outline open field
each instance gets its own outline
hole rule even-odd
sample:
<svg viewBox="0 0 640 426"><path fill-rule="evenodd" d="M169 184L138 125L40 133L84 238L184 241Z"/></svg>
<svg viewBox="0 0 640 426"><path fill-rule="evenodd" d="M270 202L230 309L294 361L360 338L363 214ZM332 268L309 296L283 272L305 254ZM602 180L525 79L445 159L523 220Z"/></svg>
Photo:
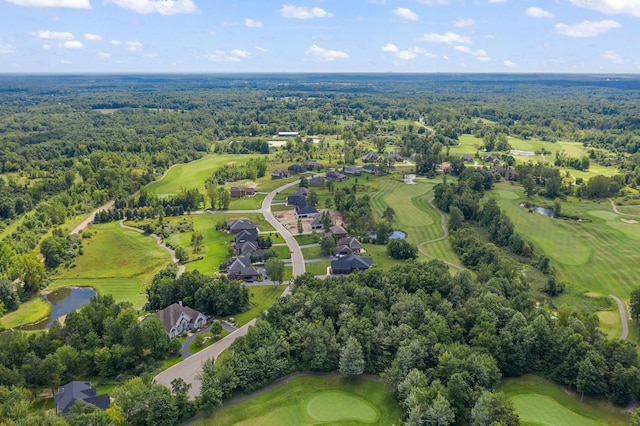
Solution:
<svg viewBox="0 0 640 426"><path fill-rule="evenodd" d="M302 251L304 259L307 260L325 257L325 256L322 252L320 247L319 246L315 246L313 247L303 248Z"/></svg>
<svg viewBox="0 0 640 426"><path fill-rule="evenodd" d="M265 286L252 286L248 288L250 295L250 300L251 308L245 312L235 315L234 318L237 322L237 327L240 327L259 315L267 309L280 297L286 286L287 285L279 285L277 286L267 285Z"/></svg>
<svg viewBox="0 0 640 426"><path fill-rule="evenodd" d="M320 377L310 376L291 378L264 393L240 403L219 409L209 418L201 420L195 425L214 425L218 426L231 425L315 425L320 424L343 425L363 424L382 425L397 424L402 414L401 408L386 391L382 383L361 379L349 379L339 376Z"/></svg>
<svg viewBox="0 0 640 426"><path fill-rule="evenodd" d="M256 194L256 195L249 197L231 199L229 206L229 210L257 210L261 208L263 200L267 196L264 194Z"/></svg>
<svg viewBox="0 0 640 426"><path fill-rule="evenodd" d="M44 300L37 296L36 298L21 304L17 310L7 314L1 318L0 323L4 329L10 329L27 324L32 324L48 316L52 310L52 306Z"/></svg>
<svg viewBox="0 0 640 426"><path fill-rule="evenodd" d="M327 268L331 265L331 261L321 261L323 262L319 262L307 263L305 266L305 271L317 276L320 275L326 275L327 273Z"/></svg>
<svg viewBox="0 0 640 426"><path fill-rule="evenodd" d="M154 239L131 230L121 228L117 222L96 225L91 228L92 237L83 240L84 248L84 254L77 258L75 267L62 271L52 282L49 288L58 288L68 286L92 286L100 293L113 295L117 301L131 301L136 308L142 306L146 301L145 289L155 274L167 265L170 261L167 251L159 247Z"/></svg>
<svg viewBox="0 0 640 426"><path fill-rule="evenodd" d="M629 415L607 403L585 397L584 401L580 401L580 395L574 392L568 392L562 388L540 377L532 375L526 375L519 378L504 379L497 390L503 392L508 399L512 401L523 425L536 426L546 425L550 426L561 425L574 426L583 425L600 425L604 424L612 426L628 424Z"/></svg>
<svg viewBox="0 0 640 426"><path fill-rule="evenodd" d="M487 195L497 198L499 204L507 213L513 222L515 229L527 239L534 242L538 253L543 253L551 259L551 265L557 269L559 279L570 284L569 290L579 292L586 291L605 297L612 293L623 299L628 299L631 290L637 283L637 266L640 261L640 224L630 224L621 221L621 217L613 212L608 202L574 201L561 203L562 213L583 217L583 223L573 220L553 219L540 214L530 213L518 205L525 199L521 188L501 184ZM550 201L534 197L532 203L550 205Z"/></svg>

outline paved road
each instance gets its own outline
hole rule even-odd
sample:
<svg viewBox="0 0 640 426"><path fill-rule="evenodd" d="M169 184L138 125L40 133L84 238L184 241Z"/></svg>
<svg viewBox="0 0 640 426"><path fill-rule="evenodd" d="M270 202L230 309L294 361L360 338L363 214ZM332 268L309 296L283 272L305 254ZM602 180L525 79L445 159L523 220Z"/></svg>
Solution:
<svg viewBox="0 0 640 426"><path fill-rule="evenodd" d="M623 302L617 296L613 295L608 295L615 300L618 306L618 307L620 314L622 326L622 331L620 339L625 340L628 336L628 324L624 306Z"/></svg>
<svg viewBox="0 0 640 426"><path fill-rule="evenodd" d="M211 357L218 357L221 352L229 347L236 338L247 334L249 327L256 323L254 319L219 341L158 374L154 379L156 383L169 387L172 379L179 377L192 385L189 391L189 397L193 399L200 394L201 381L196 378L201 370L202 363ZM293 264L293 277L303 274L305 270L304 258L299 245L291 233L281 224L277 220L271 212L271 203L277 193L298 184L298 180L284 185L271 192L265 198L261 208L258 212L262 213L267 221L281 234L291 251L291 260ZM283 291L283 296L291 293L290 285ZM252 211L237 211L241 213L247 213Z"/></svg>
<svg viewBox="0 0 640 426"><path fill-rule="evenodd" d="M96 214L101 211L110 209L114 206L114 202L115 201L111 200L95 210L85 219L70 232L70 234L76 234L83 230L90 224L94 221Z"/></svg>
<svg viewBox="0 0 640 426"><path fill-rule="evenodd" d="M429 201L430 206L439 213L441 220L441 227L443 231L443 236L438 238L420 243L417 247L420 252L426 256L432 259L436 259L436 257L426 252L423 248L423 246L428 244L446 239L449 235L448 228L446 227L446 223L444 214L433 204L434 200L432 197ZM464 269L464 268L451 262L439 259L448 265L460 270Z"/></svg>

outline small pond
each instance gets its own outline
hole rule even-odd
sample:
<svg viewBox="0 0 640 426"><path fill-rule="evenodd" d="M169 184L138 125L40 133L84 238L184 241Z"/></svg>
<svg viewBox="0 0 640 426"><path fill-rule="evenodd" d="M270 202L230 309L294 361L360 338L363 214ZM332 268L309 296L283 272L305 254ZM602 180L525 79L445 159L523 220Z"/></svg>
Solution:
<svg viewBox="0 0 640 426"><path fill-rule="evenodd" d="M521 203L520 206L523 207L528 208L530 211L544 215L552 218L555 217L554 213L552 209L545 208L527 204L525 203Z"/></svg>
<svg viewBox="0 0 640 426"><path fill-rule="evenodd" d="M405 239L407 234L402 231L398 230L394 230L391 234L389 238L390 239Z"/></svg>
<svg viewBox="0 0 640 426"><path fill-rule="evenodd" d="M23 330L40 330L50 328L57 319L65 315L78 309L84 305L89 303L91 297L98 295L92 288L76 287L65 287L51 292L42 298L52 304L52 310L50 316L36 323L20 327Z"/></svg>

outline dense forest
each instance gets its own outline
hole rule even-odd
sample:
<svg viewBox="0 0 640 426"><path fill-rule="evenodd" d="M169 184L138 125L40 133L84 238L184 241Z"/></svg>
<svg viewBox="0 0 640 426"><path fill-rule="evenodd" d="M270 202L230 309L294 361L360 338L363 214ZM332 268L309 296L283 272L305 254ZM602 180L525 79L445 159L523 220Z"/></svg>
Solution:
<svg viewBox="0 0 640 426"><path fill-rule="evenodd" d="M69 266L83 250L82 238L63 228L67 220L114 199L114 208L99 215L95 222L177 215L204 207L205 199L225 210L230 202L222 184L266 175L269 157L287 161L323 158L336 165L354 164L374 146L381 153L391 144L403 157L415 156L415 173L432 177L441 163L449 162L451 179L435 187L435 203L448 214L453 247L467 270L451 277L443 262L410 262L386 272L372 272L322 281L306 275L296 279L293 296L280 299L233 348L234 356L208 371L215 394L204 399L203 406L237 394L252 391L294 370L380 373L406 409L406 424L518 424L512 406L493 390L501 378L535 372L582 392L623 405L640 392L637 352L633 344L604 338L596 317L562 308L555 314L537 304L519 270L521 262L533 264L548 278L547 293L552 296L563 290L532 243L515 232L509 218L484 193L503 177L488 168L472 169L448 152L463 135L476 135L483 151L493 152L517 172L516 180L528 196L537 194L552 200L569 196L596 199L617 195L622 188L640 185L640 132L639 111L640 79L634 76L510 75L311 75L183 75L0 76L0 313L14 310L44 287L56 268ZM0 396L6 403L0 416L15 421L28 418L30 391L86 376L123 380L148 373L177 348L169 346L157 321L139 322L131 306L100 297L45 333L4 332L0 337ZM232 281L213 280L195 272L174 280L175 271L165 271L148 287L149 308L155 309L186 299L208 314L225 315L245 309L248 303L248 292ZM124 412L106 414L105 423L124 421L134 424L189 417L195 408L185 401L185 385L177 382L173 392L153 387L147 378L131 380L115 399ZM162 200L147 193L144 186L160 177L172 166L217 153L260 154L218 169L200 190L186 189ZM619 173L569 181L549 164L518 164L509 156L508 136L554 143L576 141L588 149L588 156L557 155L552 164L582 171L597 166L614 166ZM333 205L343 213L350 232L364 236L385 223L375 221L368 197L354 189L331 189ZM278 151L266 142L282 131L300 132ZM79 425L98 413L78 411L68 421ZM147 401L131 407L125 390ZM61 419L36 417L30 420L52 424ZM216 292L222 288L229 303L220 304ZM379 166L390 171L392 161Z"/></svg>

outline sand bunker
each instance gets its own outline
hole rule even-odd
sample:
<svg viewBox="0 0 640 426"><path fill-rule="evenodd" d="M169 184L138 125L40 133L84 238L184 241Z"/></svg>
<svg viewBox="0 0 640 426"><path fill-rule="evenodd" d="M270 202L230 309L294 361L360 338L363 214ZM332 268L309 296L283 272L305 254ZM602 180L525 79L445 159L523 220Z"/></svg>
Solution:
<svg viewBox="0 0 640 426"><path fill-rule="evenodd" d="M638 222L636 220L630 219L621 218L621 221L625 223L632 224L637 224Z"/></svg>

